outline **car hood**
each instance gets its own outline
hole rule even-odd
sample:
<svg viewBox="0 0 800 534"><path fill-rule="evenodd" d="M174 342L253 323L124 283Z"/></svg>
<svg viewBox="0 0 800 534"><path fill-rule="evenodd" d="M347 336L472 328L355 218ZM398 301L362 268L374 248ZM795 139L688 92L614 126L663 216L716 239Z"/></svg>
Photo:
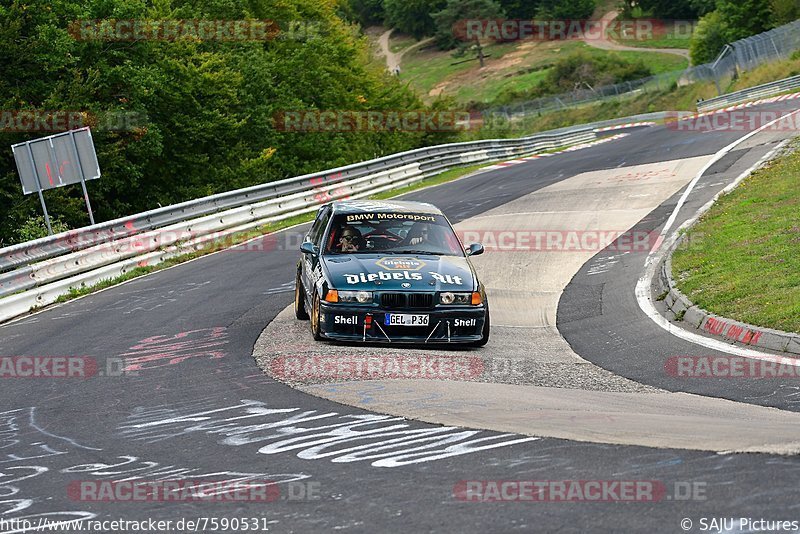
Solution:
<svg viewBox="0 0 800 534"><path fill-rule="evenodd" d="M403 290L408 291L477 291L477 279L470 263L465 257L424 255L407 256L372 254L324 255L323 264L332 287L339 290L358 290L381 291Z"/></svg>

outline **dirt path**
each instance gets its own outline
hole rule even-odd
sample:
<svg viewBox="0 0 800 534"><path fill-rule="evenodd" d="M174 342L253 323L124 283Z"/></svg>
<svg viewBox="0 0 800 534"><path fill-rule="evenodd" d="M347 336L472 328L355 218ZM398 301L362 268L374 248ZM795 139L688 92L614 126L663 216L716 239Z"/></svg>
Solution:
<svg viewBox="0 0 800 534"><path fill-rule="evenodd" d="M689 51L684 49L660 48L650 48L626 46L618 43L610 38L607 34L603 33L602 39L582 39L587 45L597 48L606 50L625 51L663 53L677 55L689 59ZM610 11L601 18L604 27L609 24L619 15L619 11Z"/></svg>
<svg viewBox="0 0 800 534"><path fill-rule="evenodd" d="M432 41L433 38L424 39L404 49L397 53L393 53L389 45L389 40L393 29L389 29L379 37L378 41L382 54L386 57L387 68L390 72L394 72L396 68L400 66L400 63L404 54L414 49L424 45Z"/></svg>

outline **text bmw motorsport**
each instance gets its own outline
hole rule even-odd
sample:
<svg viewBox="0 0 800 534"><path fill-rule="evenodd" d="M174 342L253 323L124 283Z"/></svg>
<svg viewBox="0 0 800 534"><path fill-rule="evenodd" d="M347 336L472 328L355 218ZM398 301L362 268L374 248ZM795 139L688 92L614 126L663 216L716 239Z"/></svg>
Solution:
<svg viewBox="0 0 800 534"><path fill-rule="evenodd" d="M483 247L476 243L464 249L450 223L440 210L427 203L399 201L339 201L322 206L300 248L302 255L297 265L295 289L295 312L298 319L310 319L311 331L315 340L330 339L343 341L421 343L457 343L481 346L488 342L490 326L489 307L485 291L468 257L483 253Z"/></svg>

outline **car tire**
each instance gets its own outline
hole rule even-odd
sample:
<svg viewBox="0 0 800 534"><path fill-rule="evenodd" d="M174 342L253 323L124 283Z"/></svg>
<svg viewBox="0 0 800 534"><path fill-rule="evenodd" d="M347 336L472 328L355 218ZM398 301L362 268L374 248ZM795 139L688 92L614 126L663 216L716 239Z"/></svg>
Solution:
<svg viewBox="0 0 800 534"><path fill-rule="evenodd" d="M476 347L480 347L484 346L488 343L490 331L490 316L488 306L487 306L484 324L482 331L482 336L480 340L470 343L470 346Z"/></svg>
<svg viewBox="0 0 800 534"><path fill-rule="evenodd" d="M310 317L306 309L305 300L305 290L302 284L299 271L298 272L296 277L295 290L294 309L296 318L299 320L308 320Z"/></svg>
<svg viewBox="0 0 800 534"><path fill-rule="evenodd" d="M320 341L325 339L321 332L321 314L320 299L319 294L315 292L313 299L310 321L311 331L314 341Z"/></svg>

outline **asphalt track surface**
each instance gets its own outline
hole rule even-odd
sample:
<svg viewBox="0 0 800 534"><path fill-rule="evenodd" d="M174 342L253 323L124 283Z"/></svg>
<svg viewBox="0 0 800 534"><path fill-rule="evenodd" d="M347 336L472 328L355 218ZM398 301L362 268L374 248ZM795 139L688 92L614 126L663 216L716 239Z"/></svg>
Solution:
<svg viewBox="0 0 800 534"><path fill-rule="evenodd" d="M297 251L296 230L263 239L263 248L251 244L206 257L70 302L0 327L0 356L85 356L96 360L104 376L77 378L3 379L0 388L0 519L93 517L100 519L260 518L271 531L349 530L354 532L391 531L504 532L515 531L682 532L681 519L691 518L698 533L702 516L800 520L800 458L759 454L723 454L506 436L487 431L469 435L414 421L395 421L301 393L263 376L250 355L261 331L290 301ZM589 263L568 288L559 310L559 328L578 354L601 366L645 384L795 410L797 383L762 384L677 382L663 376L664 355L711 353L669 337L646 320L633 299L631 287L640 274L643 258L629 257L600 274L588 276ZM467 178L408 196L437 204L454 223L581 172L712 154L744 132L687 133L657 127L637 130L624 139ZM667 492L658 502L463 502L453 495L461 480L657 480ZM70 484L127 479L270 480L280 482L281 497L272 502L92 502L69 493ZM408 445L392 449L388 441L403 431L422 436L452 435L454 445L419 451ZM765 154L774 142L725 159L718 166L742 165ZM639 223L657 229L668 216L674 197ZM703 491L690 500L679 498L691 483ZM128 373L108 373L124 358ZM299 498L301 483L318 498ZM692 198L685 212L704 203ZM0 533L16 531L2 522Z"/></svg>

